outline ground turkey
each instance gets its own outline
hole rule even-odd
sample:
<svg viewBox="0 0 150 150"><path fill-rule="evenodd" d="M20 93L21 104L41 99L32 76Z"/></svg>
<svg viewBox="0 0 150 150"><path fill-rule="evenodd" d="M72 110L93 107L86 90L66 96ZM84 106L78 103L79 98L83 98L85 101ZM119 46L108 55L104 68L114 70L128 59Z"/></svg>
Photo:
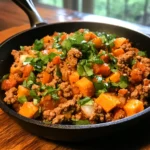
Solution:
<svg viewBox="0 0 150 150"><path fill-rule="evenodd" d="M75 67L77 64L78 60L82 55L82 53L77 49L73 48L70 50L69 51L67 54L67 62L73 67Z"/></svg>
<svg viewBox="0 0 150 150"><path fill-rule="evenodd" d="M4 101L8 104L12 104L16 102L17 100L17 89L14 87L5 92L6 98L5 96Z"/></svg>

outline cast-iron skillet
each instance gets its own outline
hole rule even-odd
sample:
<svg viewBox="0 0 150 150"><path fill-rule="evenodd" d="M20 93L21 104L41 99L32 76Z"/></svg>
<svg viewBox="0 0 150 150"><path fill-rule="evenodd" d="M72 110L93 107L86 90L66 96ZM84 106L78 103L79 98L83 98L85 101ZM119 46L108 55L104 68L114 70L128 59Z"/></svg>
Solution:
<svg viewBox="0 0 150 150"><path fill-rule="evenodd" d="M150 55L150 51L148 51L150 47L150 39L148 36L136 31L116 25L100 23L86 22L67 22L51 24L44 24L44 22L35 9L33 4L31 0L12 0L15 2L21 7L22 7L29 17L31 25L36 27L29 30L16 35L10 38L4 42L0 45L0 77L9 72L9 69L13 61L13 58L10 53L12 49L19 49L19 45L31 45L35 39L39 39L43 37L48 34L52 35L54 31L63 32L61 31L69 32L73 32L81 28L87 28L93 31L104 31L108 33L116 34L116 35L121 37L125 37L129 39L133 42L134 46L139 48L141 50L147 51L149 57ZM142 119L148 117L150 113L150 107L139 113L133 116L112 122L103 123L99 124L87 125L77 125L79 126L71 125L47 125L39 121L31 119L26 118L16 113L16 112L3 102L4 95L4 91L0 91L0 106L2 109L4 111L19 123L23 128L36 135L40 136L54 140L65 141L77 141L89 139L108 135L113 134L119 131L138 124ZM38 27L37 26L42 24L42 26Z"/></svg>

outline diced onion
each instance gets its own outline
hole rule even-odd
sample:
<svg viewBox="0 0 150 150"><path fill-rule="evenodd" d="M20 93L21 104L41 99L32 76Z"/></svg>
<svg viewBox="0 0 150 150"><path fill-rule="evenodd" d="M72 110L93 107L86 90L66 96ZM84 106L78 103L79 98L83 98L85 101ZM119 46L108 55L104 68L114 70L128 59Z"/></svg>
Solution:
<svg viewBox="0 0 150 150"><path fill-rule="evenodd" d="M89 117L94 113L94 106L92 105L85 105L81 106L81 109L86 116Z"/></svg>
<svg viewBox="0 0 150 150"><path fill-rule="evenodd" d="M24 62L28 56L29 57L31 56L29 55L25 54L27 55L21 55L20 58L20 62Z"/></svg>

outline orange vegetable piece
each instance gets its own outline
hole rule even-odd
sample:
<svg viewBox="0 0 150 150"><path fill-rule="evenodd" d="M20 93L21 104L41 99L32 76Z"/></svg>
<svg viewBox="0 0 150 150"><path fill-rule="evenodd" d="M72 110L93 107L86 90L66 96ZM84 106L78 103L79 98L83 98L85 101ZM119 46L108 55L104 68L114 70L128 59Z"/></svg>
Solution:
<svg viewBox="0 0 150 150"><path fill-rule="evenodd" d="M123 107L128 117L129 116L134 115L135 114L143 110L144 110L143 102L136 99L132 99L128 100L124 107Z"/></svg>
<svg viewBox="0 0 150 150"><path fill-rule="evenodd" d="M17 84L16 80L12 78L8 79L3 80L3 81L1 85L2 90L5 90L6 91L12 88L13 86L14 88Z"/></svg>
<svg viewBox="0 0 150 150"><path fill-rule="evenodd" d="M120 49L115 49L113 52L114 56L118 57L119 56L125 53L123 49L119 48Z"/></svg>
<svg viewBox="0 0 150 150"><path fill-rule="evenodd" d="M121 38L116 38L114 42L115 47L118 48L123 45L123 44L127 42L127 39L123 37L119 37Z"/></svg>
<svg viewBox="0 0 150 150"><path fill-rule="evenodd" d="M141 82L143 80L142 76L142 72L141 71L137 69L133 69L130 74L131 78L131 82L136 83L137 82Z"/></svg>
<svg viewBox="0 0 150 150"><path fill-rule="evenodd" d="M40 102L40 106L42 107L42 110L51 110L58 106L59 101L53 101L50 95L47 95L43 97Z"/></svg>
<svg viewBox="0 0 150 150"><path fill-rule="evenodd" d="M48 35L43 38L44 43L49 43L52 39L52 37Z"/></svg>
<svg viewBox="0 0 150 150"><path fill-rule="evenodd" d="M105 111L105 112L109 112L110 111L118 105L120 104L119 98L116 96L109 93L104 93L100 94L100 95L95 101L96 103L102 107Z"/></svg>
<svg viewBox="0 0 150 150"><path fill-rule="evenodd" d="M109 57L106 53L104 56L103 54L100 58L106 63L110 62L109 61Z"/></svg>
<svg viewBox="0 0 150 150"><path fill-rule="evenodd" d="M52 80L52 76L48 73L45 71L44 71L40 74L42 74L42 78L40 78L41 82L44 84L50 82Z"/></svg>
<svg viewBox="0 0 150 150"><path fill-rule="evenodd" d="M93 96L94 92L94 86L92 82L88 79L86 77L82 77L82 78L75 83L75 84L79 89L81 94L83 94L83 96L86 96L84 97L89 96L89 97Z"/></svg>
<svg viewBox="0 0 150 150"><path fill-rule="evenodd" d="M23 103L23 104L20 108L19 113L18 111L19 114L28 118L33 118L33 117L38 110L38 107L36 106L31 102L27 102Z"/></svg>
<svg viewBox="0 0 150 150"><path fill-rule="evenodd" d="M144 63L138 62L137 61L136 67L140 69L138 70L141 70L143 73L146 69L146 67Z"/></svg>
<svg viewBox="0 0 150 150"><path fill-rule="evenodd" d="M128 90L126 89L120 89L118 92L119 95L124 96L127 94Z"/></svg>
<svg viewBox="0 0 150 150"><path fill-rule="evenodd" d="M102 44L102 39L98 37L94 38L92 41L94 44L96 48L100 48Z"/></svg>
<svg viewBox="0 0 150 150"><path fill-rule="evenodd" d="M80 76L79 75L77 71L73 72L69 77L69 80L70 84L73 84L78 81Z"/></svg>
<svg viewBox="0 0 150 150"><path fill-rule="evenodd" d="M11 74L15 73L20 72L21 66L20 64L16 66L14 65L12 65L10 69L10 73L13 73Z"/></svg>
<svg viewBox="0 0 150 150"><path fill-rule="evenodd" d="M105 64L94 64L93 66L93 70L95 74L100 74L105 77L109 76L111 72L110 68L108 64L104 63Z"/></svg>
<svg viewBox="0 0 150 150"><path fill-rule="evenodd" d="M63 34L61 37L61 41L65 40L66 39L67 39L68 34L64 33Z"/></svg>
<svg viewBox="0 0 150 150"><path fill-rule="evenodd" d="M72 91L74 95L79 94L80 94L80 91L78 87L76 86L72 86Z"/></svg>
<svg viewBox="0 0 150 150"><path fill-rule="evenodd" d="M60 56L55 56L52 61L54 65L55 64L56 66L56 64L60 64L61 61Z"/></svg>
<svg viewBox="0 0 150 150"><path fill-rule="evenodd" d="M23 76L24 78L29 76L30 74L33 70L33 66L29 64L25 66L24 67L23 72Z"/></svg>
<svg viewBox="0 0 150 150"><path fill-rule="evenodd" d="M28 96L30 94L29 89L26 88L20 85L19 84L17 94L18 98L22 96Z"/></svg>
<svg viewBox="0 0 150 150"><path fill-rule="evenodd" d="M86 33L85 32L84 38L87 42L88 41L97 37L94 33L90 32Z"/></svg>
<svg viewBox="0 0 150 150"><path fill-rule="evenodd" d="M117 109L114 113L114 120L116 120L126 117L126 114L124 110L122 109Z"/></svg>
<svg viewBox="0 0 150 150"><path fill-rule="evenodd" d="M114 72L114 73L110 75L110 76L106 78L106 82L111 81L111 82L115 82L115 83L120 81L120 76L121 76L120 72Z"/></svg>

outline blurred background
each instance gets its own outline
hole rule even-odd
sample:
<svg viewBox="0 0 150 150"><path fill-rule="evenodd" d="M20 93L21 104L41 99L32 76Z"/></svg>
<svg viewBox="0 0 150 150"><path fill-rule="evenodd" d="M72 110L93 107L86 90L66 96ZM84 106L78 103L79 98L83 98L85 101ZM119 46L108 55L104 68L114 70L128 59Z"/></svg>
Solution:
<svg viewBox="0 0 150 150"><path fill-rule="evenodd" d="M105 16L119 19L130 22L147 26L150 26L150 0L32 0L35 1L37 3L44 4L61 8L66 8L74 10L81 12L89 13L97 15Z"/></svg>

